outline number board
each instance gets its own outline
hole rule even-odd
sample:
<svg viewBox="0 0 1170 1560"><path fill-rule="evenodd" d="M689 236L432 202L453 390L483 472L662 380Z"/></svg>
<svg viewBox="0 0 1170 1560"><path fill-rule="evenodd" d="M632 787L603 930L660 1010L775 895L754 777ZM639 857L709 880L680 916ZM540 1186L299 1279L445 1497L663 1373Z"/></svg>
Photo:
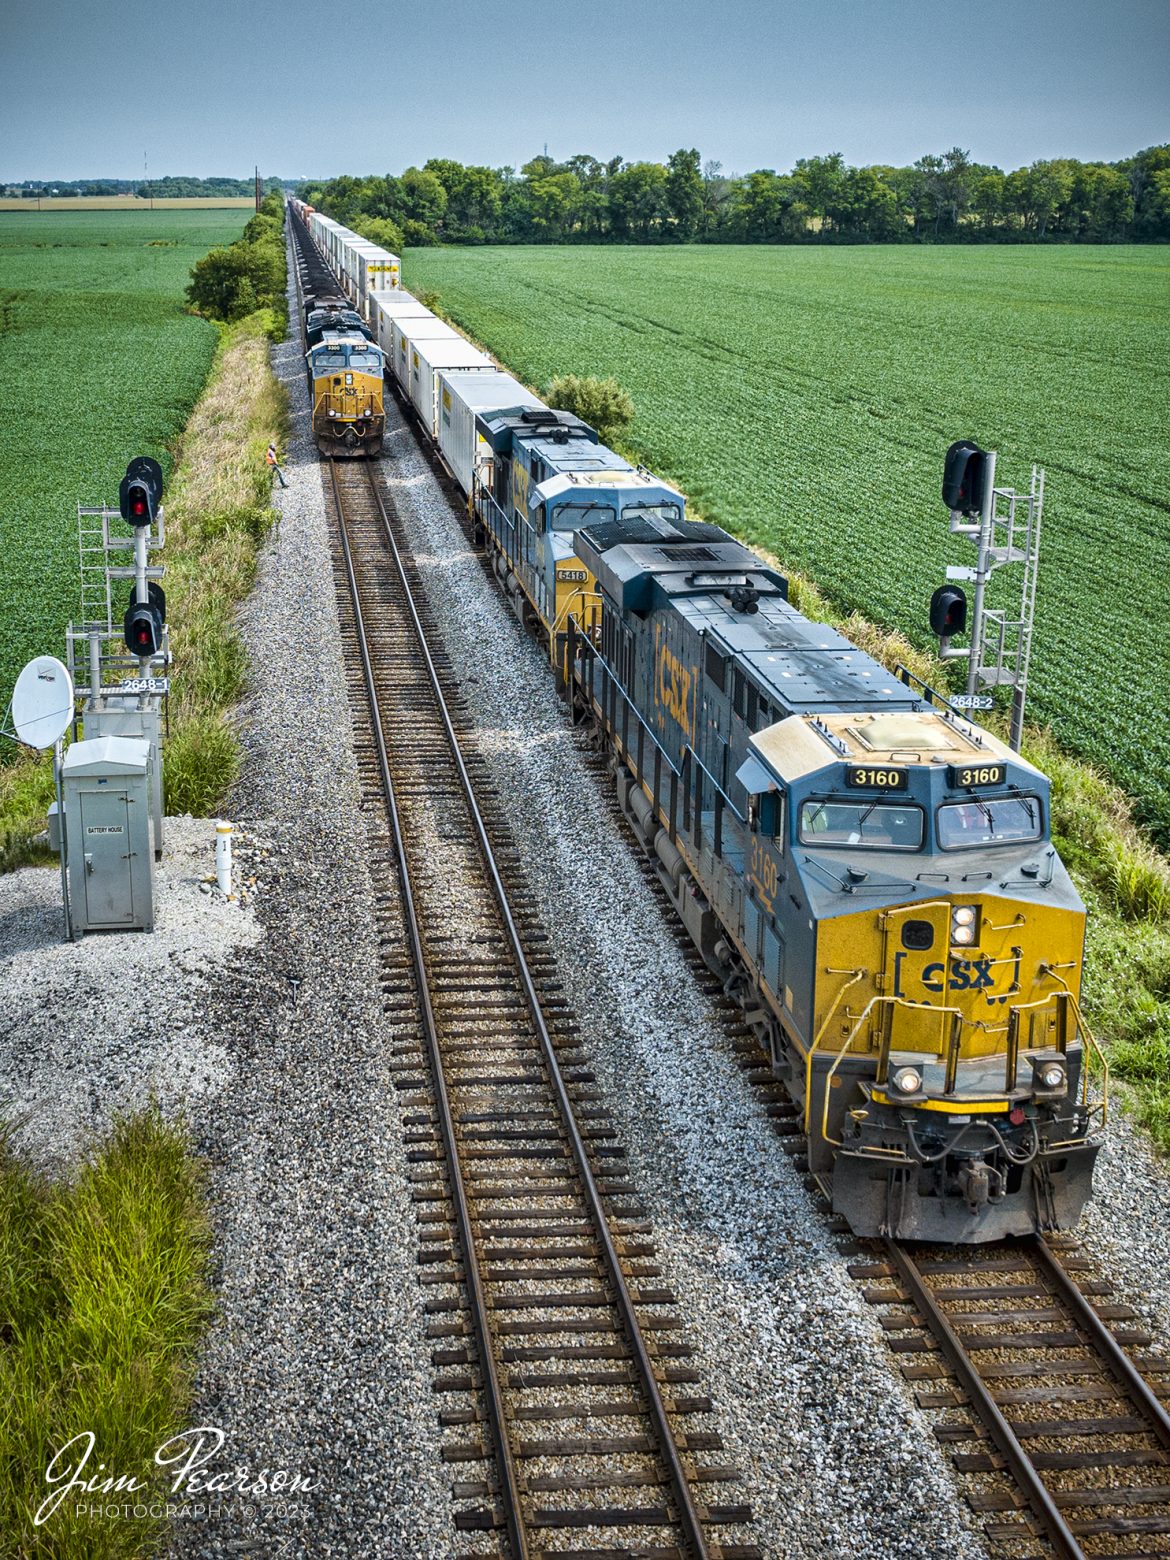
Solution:
<svg viewBox="0 0 1170 1560"><path fill-rule="evenodd" d="M950 765L949 780L953 788L975 788L1002 785L1006 779L1006 764L1001 762L969 765Z"/></svg>
<svg viewBox="0 0 1170 1560"><path fill-rule="evenodd" d="M846 767L845 784L850 789L894 791L906 791L908 787L908 771L900 768L870 765L862 766L851 765Z"/></svg>

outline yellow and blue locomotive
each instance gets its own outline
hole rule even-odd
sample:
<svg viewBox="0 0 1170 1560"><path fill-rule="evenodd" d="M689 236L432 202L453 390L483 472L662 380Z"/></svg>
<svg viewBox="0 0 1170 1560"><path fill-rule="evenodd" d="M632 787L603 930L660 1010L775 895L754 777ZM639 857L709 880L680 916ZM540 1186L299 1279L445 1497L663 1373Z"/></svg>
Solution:
<svg viewBox="0 0 1170 1560"><path fill-rule="evenodd" d="M829 627L811 622L790 606L783 577L717 527L650 515L585 525L575 549L601 594L601 644L570 626L571 695L597 721L620 760L619 795L705 961L740 999L805 1119L811 1170L856 1234L970 1243L1073 1225L1089 1193L1098 1142L1090 1130L1103 1107L1090 1100L1085 1052L1092 1044L1079 1009L1085 911L1049 837L1049 786L1043 775L990 734L959 718L939 696L899 680Z"/></svg>
<svg viewBox="0 0 1170 1560"><path fill-rule="evenodd" d="M682 518L685 499L674 489L598 442L597 432L570 414L538 406L483 412L474 419L478 456L471 504L482 534L492 549L496 569L522 621L546 642L554 664L563 677L568 620L573 616L579 628L599 629L595 581L574 549L575 534L583 525L626 517Z"/></svg>
<svg viewBox="0 0 1170 1560"><path fill-rule="evenodd" d="M312 405L312 427L320 452L335 456L375 455L381 451L385 426L383 395L384 355L381 348L358 330L335 331L326 329L305 355Z"/></svg>

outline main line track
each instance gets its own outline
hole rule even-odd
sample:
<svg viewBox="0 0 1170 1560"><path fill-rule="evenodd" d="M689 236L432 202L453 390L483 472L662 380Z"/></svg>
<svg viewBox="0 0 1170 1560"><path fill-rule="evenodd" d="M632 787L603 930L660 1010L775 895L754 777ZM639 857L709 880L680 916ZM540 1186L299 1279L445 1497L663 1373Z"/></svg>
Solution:
<svg viewBox="0 0 1170 1560"><path fill-rule="evenodd" d="M558 987L530 892L524 887L481 762L461 741L466 726L442 659L430 649L413 563L400 537L392 502L368 462L329 462L347 655L360 663L368 720L359 719L358 754L365 797L379 793L386 827L373 861L384 908L384 993L398 1019L421 1033L398 1048L396 1083L414 1110L408 1117L431 1337L436 1338L437 1391L461 1406L443 1410L442 1422L483 1433L444 1449L450 1462L484 1464L487 1475L456 1482L458 1528L494 1535L487 1554L615 1560L621 1555L749 1560L760 1553L753 1544L713 1543L709 1530L749 1522L749 1506L700 1502L695 1492L737 1480L735 1469L702 1462L697 1453L719 1447L718 1435L689 1432L688 1417L710 1412L709 1399L683 1394L696 1379L670 1292L660 1287L648 1229Z"/></svg>

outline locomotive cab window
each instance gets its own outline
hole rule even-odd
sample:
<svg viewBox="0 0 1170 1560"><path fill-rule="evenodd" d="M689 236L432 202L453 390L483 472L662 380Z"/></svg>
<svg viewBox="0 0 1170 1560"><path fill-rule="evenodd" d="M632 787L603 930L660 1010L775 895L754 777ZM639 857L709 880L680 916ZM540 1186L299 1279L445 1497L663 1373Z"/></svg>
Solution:
<svg viewBox="0 0 1170 1560"><path fill-rule="evenodd" d="M938 813L939 842L942 849L956 849L1016 843L1041 839L1043 832L1042 806L1037 796L990 798L943 804Z"/></svg>
<svg viewBox="0 0 1170 1560"><path fill-rule="evenodd" d="M611 506L593 503L567 503L554 508L552 515L552 529L557 530L576 530L587 524L596 524L615 521L617 517L615 509Z"/></svg>
<svg viewBox="0 0 1170 1560"><path fill-rule="evenodd" d="M381 365L380 355L374 352L366 351L352 351L349 356L349 365L351 369L362 372L371 373L380 373Z"/></svg>
<svg viewBox="0 0 1170 1560"><path fill-rule="evenodd" d="M784 794L778 791L770 791L748 796L748 823L751 830L764 836L778 839L784 836Z"/></svg>
<svg viewBox="0 0 1170 1560"><path fill-rule="evenodd" d="M642 518L663 520L669 522L681 522L681 513L678 505L671 503L648 504L634 503L623 506L623 515Z"/></svg>
<svg viewBox="0 0 1170 1560"><path fill-rule="evenodd" d="M847 846L880 849L919 850L922 846L924 834L924 816L921 808L913 805L883 801L841 800L807 801L800 806L799 837L803 844L827 846Z"/></svg>
<svg viewBox="0 0 1170 1560"><path fill-rule="evenodd" d="M345 358L343 353L336 351L318 352L313 359L313 367L315 372L320 373L344 368Z"/></svg>

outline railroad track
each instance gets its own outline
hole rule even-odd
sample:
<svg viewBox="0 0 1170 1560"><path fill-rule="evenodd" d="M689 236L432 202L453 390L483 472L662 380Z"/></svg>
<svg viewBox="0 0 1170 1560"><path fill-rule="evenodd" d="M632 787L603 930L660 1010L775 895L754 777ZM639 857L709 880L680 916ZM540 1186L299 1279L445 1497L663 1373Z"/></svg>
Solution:
<svg viewBox="0 0 1170 1560"><path fill-rule="evenodd" d="M888 1241L875 1260L853 1265L853 1276L872 1281L865 1298L883 1308L882 1325L921 1406L940 1413L935 1436L951 1446L959 1473L982 1476L967 1497L993 1547L1016 1556L1105 1557L1116 1560L1153 1560L1170 1555L1170 1358L1130 1353L1150 1346L1131 1307L1110 1302L1111 1286L1090 1276L1093 1265L1072 1242L1034 1239L969 1249L914 1248Z"/></svg>
<svg viewBox="0 0 1170 1560"><path fill-rule="evenodd" d="M420 1232L420 1262L442 1423L461 1435L443 1448L456 1471L457 1528L489 1536L475 1555L712 1557L753 1560L759 1549L733 1540L750 1520L750 1507L726 1498L737 1472L704 1457L721 1446L717 1433L690 1428L708 1414L672 1293L662 1287L650 1231L558 984L532 893L523 883L481 760L460 741L468 726L444 663L431 649L412 564L396 535L396 518L371 465L361 461L328 465L338 533L335 554L347 663L352 669L364 805L374 809L374 868L380 890L384 998L404 1037L392 1065L405 1110Z"/></svg>

